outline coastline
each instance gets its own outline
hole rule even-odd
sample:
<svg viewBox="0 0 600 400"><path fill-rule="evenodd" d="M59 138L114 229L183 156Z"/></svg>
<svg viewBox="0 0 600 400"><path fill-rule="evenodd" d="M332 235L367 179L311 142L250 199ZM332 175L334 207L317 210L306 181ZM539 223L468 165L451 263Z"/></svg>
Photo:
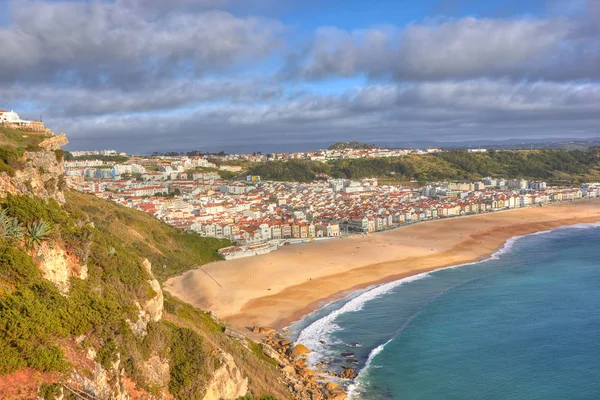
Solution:
<svg viewBox="0 0 600 400"><path fill-rule="evenodd" d="M214 263L170 279L164 285L170 293L195 306L213 311L235 328L246 331L253 326L266 326L281 329L330 302L342 298L355 291L443 268L477 262L489 258L511 238L569 225L600 222L600 203L561 203L537 208L519 209L488 214L481 214L410 225L368 236L352 237L324 243L315 243L251 258Z"/></svg>

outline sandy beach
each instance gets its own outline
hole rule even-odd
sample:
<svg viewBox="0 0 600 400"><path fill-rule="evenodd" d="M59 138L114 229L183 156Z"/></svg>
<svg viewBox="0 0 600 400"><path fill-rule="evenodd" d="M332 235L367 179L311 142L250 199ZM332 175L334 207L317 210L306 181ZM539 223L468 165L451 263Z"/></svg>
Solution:
<svg viewBox="0 0 600 400"><path fill-rule="evenodd" d="M563 203L541 207L537 207L419 223L390 231L355 237L290 246L265 255L212 263L170 279L165 283L164 288L173 295L200 308L216 312L219 317L238 329L243 331L253 326L283 327L316 309L326 302L345 295L350 291L440 268L484 259L503 245L509 238L562 226L600 221L600 203Z"/></svg>

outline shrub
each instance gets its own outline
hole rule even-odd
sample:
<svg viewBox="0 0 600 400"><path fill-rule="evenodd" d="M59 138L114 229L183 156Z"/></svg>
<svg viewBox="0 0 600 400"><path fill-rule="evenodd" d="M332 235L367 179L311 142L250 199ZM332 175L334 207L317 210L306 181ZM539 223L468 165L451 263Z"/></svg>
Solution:
<svg viewBox="0 0 600 400"><path fill-rule="evenodd" d="M69 217L62 209L59 203L53 199L47 200L37 197L31 197L23 195L15 195L9 194L5 200L5 207L8 211L8 215L16 218L23 223L30 223L37 220L44 220L57 225L67 225L71 222Z"/></svg>
<svg viewBox="0 0 600 400"><path fill-rule="evenodd" d="M67 153L67 152L61 149L57 149L56 151L55 149L55 154L57 162L60 162L64 160Z"/></svg>
<svg viewBox="0 0 600 400"><path fill-rule="evenodd" d="M45 372L54 371L65 371L69 366L68 362L65 359L61 349L57 346L43 347L40 346L34 350L30 357L27 360L28 366Z"/></svg>
<svg viewBox="0 0 600 400"><path fill-rule="evenodd" d="M0 339L0 375L5 374L11 373L20 369L25 366L25 362L22 358L18 349L12 347L1 338Z"/></svg>
<svg viewBox="0 0 600 400"><path fill-rule="evenodd" d="M104 344L98 352L96 357L96 361L102 365L105 369L109 369L111 364L117 360L117 348L116 344L113 339L108 339Z"/></svg>
<svg viewBox="0 0 600 400"><path fill-rule="evenodd" d="M7 172L9 176L14 176L15 168L19 169L22 165L21 160L23 153L13 148L4 146L0 146L0 172Z"/></svg>
<svg viewBox="0 0 600 400"><path fill-rule="evenodd" d="M58 383L43 383L40 387L38 391L39 397L45 400L55 400L61 397L62 393L63 393L62 389L62 385Z"/></svg>
<svg viewBox="0 0 600 400"><path fill-rule="evenodd" d="M171 370L169 386L169 391L177 399L190 399L203 398L206 385L212 372L207 370L207 364L204 359L211 356L204 351L204 344L202 340L196 333L189 329L185 328L174 328L171 347Z"/></svg>
<svg viewBox="0 0 600 400"><path fill-rule="evenodd" d="M31 258L24 251L5 242L0 241L0 275L3 278L16 283L25 283L37 280L41 278L39 271Z"/></svg>

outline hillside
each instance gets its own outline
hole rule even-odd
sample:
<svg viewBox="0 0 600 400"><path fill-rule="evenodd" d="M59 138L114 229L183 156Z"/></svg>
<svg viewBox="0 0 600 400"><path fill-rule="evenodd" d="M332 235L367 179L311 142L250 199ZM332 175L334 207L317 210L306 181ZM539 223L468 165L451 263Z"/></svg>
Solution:
<svg viewBox="0 0 600 400"><path fill-rule="evenodd" d="M335 150L354 149L358 150L359 149L372 149L376 147L375 145L365 143L363 142L354 141L350 142L341 142L335 143L329 146L327 150Z"/></svg>
<svg viewBox="0 0 600 400"><path fill-rule="evenodd" d="M62 172L62 158L56 157L57 149L47 147L56 137L37 139L36 148L12 139L2 131L2 152L17 151L15 158L8 160L15 172L0 171L0 332L0 399L30 399L38 397L46 399L171 399L292 398L287 382L274 360L265 356L259 346L242 335L229 331L215 317L163 294L159 281L193 267L217 259L217 249L230 243L181 232L145 214L62 188L46 188L42 184L51 179L58 181L61 175L52 175L35 162L52 160L53 168ZM25 180L27 176L43 182L39 187Z"/></svg>
<svg viewBox="0 0 600 400"><path fill-rule="evenodd" d="M263 180L294 181L307 182L312 180L321 172L336 178L358 179L375 177L390 181L403 182L413 180L423 183L444 180L456 181L461 180L477 180L486 176L537 179L554 182L599 180L600 176L600 148L591 148L586 150L528 150L479 153L470 153L458 150L432 154L414 155L392 158L348 159L335 160L324 163L307 160L273 161L253 167L249 170L249 174L260 175Z"/></svg>

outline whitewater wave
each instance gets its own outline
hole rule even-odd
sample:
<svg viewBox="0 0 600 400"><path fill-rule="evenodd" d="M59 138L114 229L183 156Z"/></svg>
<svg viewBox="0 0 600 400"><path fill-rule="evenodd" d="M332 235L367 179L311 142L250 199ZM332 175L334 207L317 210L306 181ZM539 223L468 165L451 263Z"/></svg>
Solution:
<svg viewBox="0 0 600 400"><path fill-rule="evenodd" d="M600 222L596 223L584 223L554 228L529 234L511 237L499 249L484 260L441 268L412 276L388 283L368 287L359 295L350 299L339 308L334 310L306 327L299 333L296 343L302 343L313 351L309 356L309 363L313 365L333 354L328 351L328 345L337 343L331 340L331 334L341 329L335 322L338 316L343 314L362 310L365 304L388 293L394 289L404 284L426 278L434 272L446 269L451 269L478 264L490 260L497 260L504 254L509 253L516 243L524 237L542 235L562 230L600 228ZM383 350L385 346L395 338L392 338L385 343L376 347L371 351L365 364L359 372L357 377L348 387L349 399L360 387L361 378L371 366L372 359ZM326 307L334 304L330 302Z"/></svg>
<svg viewBox="0 0 600 400"><path fill-rule="evenodd" d="M320 342L324 340L329 344L333 343L330 338L330 334L341 328L333 321L340 315L347 313L360 311L366 303L388 293L395 288L405 283L412 282L427 277L430 273L422 273L416 275L392 282L375 286L367 290L363 293L347 302L341 307L335 310L314 322L301 331L296 341L308 347L312 352L309 356L309 361L312 365L318 360L329 355L327 352L327 346Z"/></svg>
<svg viewBox="0 0 600 400"><path fill-rule="evenodd" d="M360 391L361 386L360 381L361 383L361 378L368 370L371 365L372 361L377 355L383 351L385 347L394 339L392 338L385 343L378 346L373 349L370 353L364 367L360 370L357 376L352 383L348 386L347 390L348 398L350 399Z"/></svg>

